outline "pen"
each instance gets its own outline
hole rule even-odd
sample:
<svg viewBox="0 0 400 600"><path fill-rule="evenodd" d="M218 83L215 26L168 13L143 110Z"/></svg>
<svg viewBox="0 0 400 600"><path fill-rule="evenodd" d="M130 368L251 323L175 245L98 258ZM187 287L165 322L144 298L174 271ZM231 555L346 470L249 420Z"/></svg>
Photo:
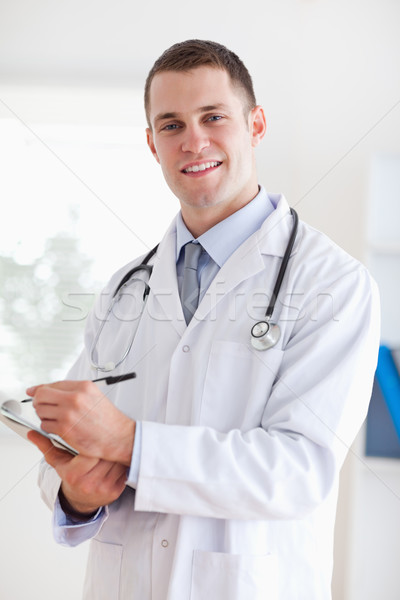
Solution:
<svg viewBox="0 0 400 600"><path fill-rule="evenodd" d="M136 377L136 373L134 372L130 372L132 373L123 374L115 376L110 376L99 378L91 381L95 383L98 382L105 382L106 385L110 385L114 384L131 379L135 378ZM21 403L31 402L33 398L26 398L21 401Z"/></svg>
<svg viewBox="0 0 400 600"><path fill-rule="evenodd" d="M121 382L127 380L132 379L136 377L136 373L134 372L130 372L132 373L122 374L122 375L103 377L91 381L94 382L99 382L103 381L108 385L109 385Z"/></svg>

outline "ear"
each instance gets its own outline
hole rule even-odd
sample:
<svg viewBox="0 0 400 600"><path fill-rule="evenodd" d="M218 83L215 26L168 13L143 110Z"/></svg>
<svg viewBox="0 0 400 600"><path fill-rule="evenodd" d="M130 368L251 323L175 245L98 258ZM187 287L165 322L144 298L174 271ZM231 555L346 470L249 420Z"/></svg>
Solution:
<svg viewBox="0 0 400 600"><path fill-rule="evenodd" d="M251 134L252 140L252 146L255 147L258 145L265 135L267 126L264 111L261 106L257 106L252 109L249 115L249 130Z"/></svg>
<svg viewBox="0 0 400 600"><path fill-rule="evenodd" d="M154 143L153 134L151 129L150 128L146 128L146 133L147 143L153 155L158 163L160 163L160 162Z"/></svg>

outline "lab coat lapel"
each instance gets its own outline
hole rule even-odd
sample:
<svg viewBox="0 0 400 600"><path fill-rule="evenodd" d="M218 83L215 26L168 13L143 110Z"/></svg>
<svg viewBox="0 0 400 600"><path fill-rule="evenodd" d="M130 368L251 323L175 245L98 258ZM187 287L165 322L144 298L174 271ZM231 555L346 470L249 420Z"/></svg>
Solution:
<svg viewBox="0 0 400 600"><path fill-rule="evenodd" d="M280 195L269 194L271 200L276 205L276 209L271 214L264 222L259 231L255 234L262 254L280 257L284 256L292 230L293 223L293 219L290 213L290 208L284 196ZM291 255L294 255L297 251L299 239L298 233Z"/></svg>
<svg viewBox="0 0 400 600"><path fill-rule="evenodd" d="M170 323L181 338L186 328L186 325L179 296L176 271L176 225L174 220L168 229L163 239L160 243L153 261L153 271L150 283L151 292L148 299L147 305L147 314L154 320L166 323Z"/></svg>
<svg viewBox="0 0 400 600"><path fill-rule="evenodd" d="M189 326L193 327L204 319L216 306L220 300L242 282L257 274L265 268L264 255L283 257L290 235L293 221L289 211L289 206L283 196L275 196L277 207L273 212L264 222L261 228L243 243L226 262L222 267L213 281L198 308ZM297 242L293 249L292 254L296 252Z"/></svg>

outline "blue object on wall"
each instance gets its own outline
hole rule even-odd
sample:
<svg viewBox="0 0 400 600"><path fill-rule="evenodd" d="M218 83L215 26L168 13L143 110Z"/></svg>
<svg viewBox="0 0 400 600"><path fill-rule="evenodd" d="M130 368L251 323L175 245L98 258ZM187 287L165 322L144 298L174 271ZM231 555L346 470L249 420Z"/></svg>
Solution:
<svg viewBox="0 0 400 600"><path fill-rule="evenodd" d="M390 349L386 346L382 345L379 350L378 363L376 373L376 377L393 421L395 429L400 441L400 376L395 363Z"/></svg>
<svg viewBox="0 0 400 600"><path fill-rule="evenodd" d="M366 428L366 449L365 451L367 456L385 458L400 458L400 441L398 437L386 403L377 380L375 378L371 400L367 417Z"/></svg>

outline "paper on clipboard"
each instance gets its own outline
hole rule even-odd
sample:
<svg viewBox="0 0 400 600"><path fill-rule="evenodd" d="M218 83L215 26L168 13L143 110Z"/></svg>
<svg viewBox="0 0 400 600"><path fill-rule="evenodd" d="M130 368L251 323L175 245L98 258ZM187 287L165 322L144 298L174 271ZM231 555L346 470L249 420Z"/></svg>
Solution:
<svg viewBox="0 0 400 600"><path fill-rule="evenodd" d="M54 446L66 450L72 454L77 456L78 452L63 440L60 436L46 432L41 429L41 423L31 403L22 403L15 400L7 400L2 403L0 407L0 421L22 437L26 439L28 431L33 430L39 433L50 440Z"/></svg>

